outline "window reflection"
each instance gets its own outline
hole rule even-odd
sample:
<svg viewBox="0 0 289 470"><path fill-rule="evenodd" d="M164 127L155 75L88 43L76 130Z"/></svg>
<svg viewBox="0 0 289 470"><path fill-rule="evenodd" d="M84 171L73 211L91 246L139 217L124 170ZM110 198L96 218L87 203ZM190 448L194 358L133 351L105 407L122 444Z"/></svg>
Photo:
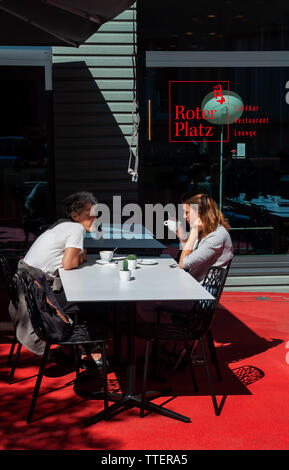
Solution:
<svg viewBox="0 0 289 470"><path fill-rule="evenodd" d="M144 202L178 203L181 195L187 191L204 192L214 197L219 203L220 181L222 185L222 209L231 224L236 253L245 254L270 253L288 253L288 232L289 212L288 168L289 150L287 142L289 120L285 86L289 76L289 70L285 67L199 68L163 68L146 70L144 93L143 120L146 120L145 100L150 99L152 112L151 139L144 145L144 169L143 174ZM168 84L171 80L200 82L200 86L190 89L189 85L184 89L180 86L175 98L178 102L194 108L199 106L206 92L203 82L213 80L229 80L230 89L240 95L245 105L241 121L231 124L229 129L230 141L223 144L222 174L220 179L220 143L200 141L194 142L169 142L169 103ZM251 135L246 130L254 131Z"/></svg>
<svg viewBox="0 0 289 470"><path fill-rule="evenodd" d="M19 259L24 253L29 245L48 223L49 215L48 194L47 153L47 105L44 87L44 74L43 67L12 67L1 66L0 90L1 102L0 157L1 174L0 197L0 236L1 250L11 261Z"/></svg>
<svg viewBox="0 0 289 470"><path fill-rule="evenodd" d="M289 27L288 23L289 5L281 0L277 0L273 3L267 0L256 0L239 2L226 0L216 0L212 2L189 2L185 0L181 2L160 0L157 2L150 0L138 4L139 16L139 27L141 38L141 49L146 50L221 50L225 51L233 50L237 51L254 50L289 50Z"/></svg>

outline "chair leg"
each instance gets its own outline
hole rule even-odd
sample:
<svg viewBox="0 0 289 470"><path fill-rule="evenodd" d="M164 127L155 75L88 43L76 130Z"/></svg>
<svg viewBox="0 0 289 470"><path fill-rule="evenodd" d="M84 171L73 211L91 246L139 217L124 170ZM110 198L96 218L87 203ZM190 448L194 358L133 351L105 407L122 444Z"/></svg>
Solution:
<svg viewBox="0 0 289 470"><path fill-rule="evenodd" d="M18 341L16 337L16 336L15 332L14 335L13 342L12 342L8 358L7 363L7 365L11 365L12 361L12 359L15 347Z"/></svg>
<svg viewBox="0 0 289 470"><path fill-rule="evenodd" d="M13 379L16 367L19 357L22 346L21 342L20 344L19 342L17 349L14 360L13 361L11 371L8 380L8 384L12 384Z"/></svg>
<svg viewBox="0 0 289 470"><path fill-rule="evenodd" d="M76 375L76 379L80 378L79 377L80 359L79 345L75 344L73 348L74 354L75 365Z"/></svg>
<svg viewBox="0 0 289 470"><path fill-rule="evenodd" d="M218 362L216 351L212 335L211 331L208 331L207 336L207 341L211 357L212 362L215 364L216 371L218 380L221 381L222 379Z"/></svg>
<svg viewBox="0 0 289 470"><path fill-rule="evenodd" d="M142 387L141 400L140 413L140 417L144 418L144 405L146 394L146 386L147 382L148 368L150 351L150 347L151 341L147 339L146 344L145 357L144 368L143 383Z"/></svg>
<svg viewBox="0 0 289 470"><path fill-rule="evenodd" d="M195 392L198 392L198 387L195 375L194 366L192 362L191 355L191 350L188 348L186 348L186 357L188 361L190 369L190 371Z"/></svg>
<svg viewBox="0 0 289 470"><path fill-rule="evenodd" d="M110 307L113 313L113 363L116 365L121 365L122 357L122 331L121 312L117 310L117 309L116 305L110 305Z"/></svg>
<svg viewBox="0 0 289 470"><path fill-rule="evenodd" d="M153 342L152 349L152 373L153 377L156 377L157 375L157 362L158 358L159 342L158 340L154 340Z"/></svg>
<svg viewBox="0 0 289 470"><path fill-rule="evenodd" d="M31 423L32 417L36 403L44 371L47 361L50 348L50 344L48 343L47 343L42 357L36 382L33 393L30 408L26 419L27 423Z"/></svg>
<svg viewBox="0 0 289 470"><path fill-rule="evenodd" d="M207 355L205 349L204 343L202 338L201 337L200 342L202 350L203 357L204 359L206 372L210 389L212 399L215 412L216 416L220 415L219 414L219 411L215 393L213 383L210 372L208 364Z"/></svg>
<svg viewBox="0 0 289 470"><path fill-rule="evenodd" d="M106 343L104 342L102 342L102 353L103 369L102 367L103 373L103 379L104 383L103 383L104 403L104 410L106 414L107 419L108 417L108 413L107 415L108 409L108 391L107 372L107 367L106 348Z"/></svg>

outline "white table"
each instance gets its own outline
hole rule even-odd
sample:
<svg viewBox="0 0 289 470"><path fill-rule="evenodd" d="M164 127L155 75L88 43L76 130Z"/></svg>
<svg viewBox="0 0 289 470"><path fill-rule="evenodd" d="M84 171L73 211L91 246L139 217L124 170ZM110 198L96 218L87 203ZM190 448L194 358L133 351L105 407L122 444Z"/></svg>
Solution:
<svg viewBox="0 0 289 470"><path fill-rule="evenodd" d="M132 279L128 281L121 281L119 277L120 261L115 265L100 265L96 263L97 255L88 255L88 261L75 270L65 271L61 268L59 271L65 293L68 301L79 303L84 302L127 302L148 301L171 300L215 300L212 296L188 273L178 267L170 267L176 264L174 259L167 255L159 257L146 257L158 263L154 265L139 265L137 269L132 272ZM140 406L140 400L134 391L135 361L134 336L135 332L135 315L130 315L128 333L128 381L127 394L117 397L110 395L110 399L118 401L108 408L111 413L119 409ZM189 418L151 403L147 401L146 409L186 422L190 422ZM105 413L101 412L89 419L87 424L91 424L105 418Z"/></svg>
<svg viewBox="0 0 289 470"><path fill-rule="evenodd" d="M165 300L182 300L213 299L210 295L191 275L178 267L169 267L177 264L169 255L163 255L160 257L142 257L137 259L152 260L159 264L151 265L138 265L137 269L132 272L132 279L129 281L120 281L119 272L122 266L122 260L116 264L100 265L94 261L100 257L93 255L88 255L88 262L80 266L78 269L69 271L60 270L60 274L67 300L73 302L127 302Z"/></svg>

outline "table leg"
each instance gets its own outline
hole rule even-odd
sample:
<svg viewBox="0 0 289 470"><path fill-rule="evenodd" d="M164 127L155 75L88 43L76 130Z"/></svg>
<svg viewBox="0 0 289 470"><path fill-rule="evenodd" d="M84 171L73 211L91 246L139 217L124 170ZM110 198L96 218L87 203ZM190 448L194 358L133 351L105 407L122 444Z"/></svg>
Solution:
<svg viewBox="0 0 289 470"><path fill-rule="evenodd" d="M108 407L108 409L100 412L85 420L84 425L89 426L97 423L103 420L108 420L119 413L126 411L131 408L136 407L141 408L141 397L137 395L131 396L127 394L123 396L116 402ZM172 411L162 406L146 401L145 401L143 409L149 412L153 412L182 422L188 423L192 422L190 418L186 416ZM113 400L117 399L114 395ZM109 395L109 400L111 398Z"/></svg>
<svg viewBox="0 0 289 470"><path fill-rule="evenodd" d="M127 374L127 392L130 396L134 394L135 390L135 371L136 367L135 346L135 332L136 312L136 308L135 303L133 306L129 305L128 308L132 307L132 311L128 313L128 327L127 344L128 356L127 361L128 359Z"/></svg>
<svg viewBox="0 0 289 470"><path fill-rule="evenodd" d="M121 322L121 318L117 308L117 303L112 303L111 306L113 314L113 362L116 366L117 365L121 363L121 343L122 339Z"/></svg>
<svg viewBox="0 0 289 470"><path fill-rule="evenodd" d="M127 391L125 395L109 394L108 399L116 402L108 407L108 409L98 413L86 420L84 424L87 426L94 424L102 420L106 420L121 412L129 409L135 407L141 408L141 394L135 395L135 371L136 367L135 354L135 333L136 311L133 305L132 311L128 311L128 321L127 344L128 349L127 360ZM147 399L144 404L143 409L148 411L157 413L186 423L191 422L190 418L150 402ZM131 305L127 307L130 309Z"/></svg>

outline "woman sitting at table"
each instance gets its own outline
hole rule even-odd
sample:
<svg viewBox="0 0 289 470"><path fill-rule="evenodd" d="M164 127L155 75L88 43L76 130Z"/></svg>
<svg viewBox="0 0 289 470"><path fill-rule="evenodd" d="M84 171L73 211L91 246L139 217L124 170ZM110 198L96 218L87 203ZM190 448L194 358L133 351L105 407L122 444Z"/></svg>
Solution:
<svg viewBox="0 0 289 470"><path fill-rule="evenodd" d="M192 195L188 193L183 196L182 203L185 218L190 226L190 233L187 237L181 225L177 235L181 243L181 255L179 261L179 267L190 272L195 279L200 282L204 279L207 272L213 266L226 266L233 257L233 248L231 238L229 234L230 226L219 209L216 203L212 198L205 194Z"/></svg>
<svg viewBox="0 0 289 470"><path fill-rule="evenodd" d="M179 267L188 271L198 282L202 282L211 266L220 266L225 267L233 257L233 248L231 238L228 232L230 228L229 225L213 199L207 195L202 193L195 195L188 193L182 197L182 204L184 212L184 217L190 226L190 231L188 237L181 225L176 233L180 240L182 252L179 261ZM148 303L139 303L138 308L138 314L141 319L145 321L152 322L156 321L157 315L157 311L161 311L160 318L161 323L175 322L179 324L184 321L188 313L193 309L194 301L163 301L152 304ZM182 346L180 351L176 356L176 360L173 369L177 367L184 356L185 350ZM191 352L193 355L198 342L194 342L191 347ZM173 315L170 311L174 311Z"/></svg>

